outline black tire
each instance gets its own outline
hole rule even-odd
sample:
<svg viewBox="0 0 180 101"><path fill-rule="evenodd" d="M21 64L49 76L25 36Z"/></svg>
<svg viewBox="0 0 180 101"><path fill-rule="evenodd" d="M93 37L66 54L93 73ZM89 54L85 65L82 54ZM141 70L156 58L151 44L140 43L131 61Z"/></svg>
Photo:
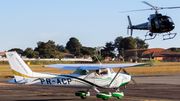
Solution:
<svg viewBox="0 0 180 101"><path fill-rule="evenodd" d="M88 97L82 96L81 95L81 99L86 99Z"/></svg>
<svg viewBox="0 0 180 101"><path fill-rule="evenodd" d="M108 98L101 98L104 100L108 100Z"/></svg>
<svg viewBox="0 0 180 101"><path fill-rule="evenodd" d="M118 100L119 98L119 101L121 101L121 97L117 97Z"/></svg>

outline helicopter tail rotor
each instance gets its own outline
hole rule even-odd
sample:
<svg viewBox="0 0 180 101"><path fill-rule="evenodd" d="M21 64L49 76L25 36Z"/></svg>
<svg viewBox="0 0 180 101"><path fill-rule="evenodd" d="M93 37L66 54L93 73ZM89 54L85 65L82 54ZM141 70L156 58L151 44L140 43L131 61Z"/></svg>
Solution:
<svg viewBox="0 0 180 101"><path fill-rule="evenodd" d="M127 18L128 16L129 25L127 29L130 29L132 31L130 32L132 37L133 31L132 24L130 18L128 14ZM129 32L128 33L129 35Z"/></svg>

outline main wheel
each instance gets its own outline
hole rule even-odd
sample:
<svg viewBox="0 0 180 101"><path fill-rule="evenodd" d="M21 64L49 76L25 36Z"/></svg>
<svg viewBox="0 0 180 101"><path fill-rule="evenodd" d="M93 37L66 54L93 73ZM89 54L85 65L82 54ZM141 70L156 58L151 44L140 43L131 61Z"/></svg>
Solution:
<svg viewBox="0 0 180 101"><path fill-rule="evenodd" d="M81 99L86 99L88 97L85 96L81 96Z"/></svg>
<svg viewBox="0 0 180 101"><path fill-rule="evenodd" d="M117 97L117 99L119 99L121 101L121 97Z"/></svg>
<svg viewBox="0 0 180 101"><path fill-rule="evenodd" d="M108 98L101 98L104 100L108 100Z"/></svg>

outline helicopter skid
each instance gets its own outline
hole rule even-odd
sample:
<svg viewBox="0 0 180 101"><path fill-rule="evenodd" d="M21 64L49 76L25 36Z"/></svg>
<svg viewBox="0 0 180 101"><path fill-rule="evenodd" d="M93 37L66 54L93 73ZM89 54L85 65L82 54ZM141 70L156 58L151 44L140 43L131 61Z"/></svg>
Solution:
<svg viewBox="0 0 180 101"><path fill-rule="evenodd" d="M168 32L167 34L163 34L163 40L173 39L176 35L178 33L172 33ZM167 36L167 37L166 38L166 36Z"/></svg>
<svg viewBox="0 0 180 101"><path fill-rule="evenodd" d="M155 38L157 34L155 33L147 32L145 36L145 40L150 40Z"/></svg>
<svg viewBox="0 0 180 101"><path fill-rule="evenodd" d="M173 39L177 34L178 33L173 33L167 32L169 33L162 33L163 35L163 40ZM147 32L145 36L145 40L149 40L154 39L157 35L159 33L155 33Z"/></svg>

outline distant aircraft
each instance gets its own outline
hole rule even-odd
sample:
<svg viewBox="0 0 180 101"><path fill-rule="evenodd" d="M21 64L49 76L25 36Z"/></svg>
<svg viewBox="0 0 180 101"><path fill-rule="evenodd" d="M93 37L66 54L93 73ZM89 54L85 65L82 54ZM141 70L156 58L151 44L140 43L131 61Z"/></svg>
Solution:
<svg viewBox="0 0 180 101"><path fill-rule="evenodd" d="M120 98L124 96L124 93L119 90L119 87L127 85L131 80L131 75L124 70L124 68L129 67L140 66L149 65L153 65L155 64L147 63L126 64L105 64L107 65L99 64L94 64L90 65L86 64L59 64L47 65L44 67L49 67L58 68L62 70L73 70L77 69L75 72L69 75L59 74L55 74L43 73L33 72L20 57L16 52L7 52L6 55L7 57L12 70L15 78L9 81L9 82L22 84L29 85L43 85L52 86L73 87L78 87L85 88L88 90L74 92L76 96L80 96L83 100L84 99L90 96L90 94L89 89L93 89L97 92L96 96L97 98L101 98L105 100L111 97L111 96L115 97ZM96 88L104 88L104 89L108 88L112 88L116 91L111 94L111 92L101 92ZM119 68L119 69L118 73L114 72L112 68ZM125 73L120 73L121 70L125 71L123 72Z"/></svg>
<svg viewBox="0 0 180 101"><path fill-rule="evenodd" d="M163 40L173 39L176 35L178 33L173 33L169 32L172 31L175 27L175 25L171 18L171 17L158 13L158 10L167 9L171 9L180 8L180 7L157 7L152 5L145 1L142 2L144 3L152 7L153 8L147 9L136 10L130 11L124 11L127 12L141 11L150 10L155 10L155 14L151 14L148 19L148 22L143 23L136 25L132 25L129 15L128 18L129 24L128 29L132 30L131 31L131 37L133 33L133 29L145 30L149 30L148 31L145 36L145 40L150 40L155 38L157 34L162 34L163 36Z"/></svg>

